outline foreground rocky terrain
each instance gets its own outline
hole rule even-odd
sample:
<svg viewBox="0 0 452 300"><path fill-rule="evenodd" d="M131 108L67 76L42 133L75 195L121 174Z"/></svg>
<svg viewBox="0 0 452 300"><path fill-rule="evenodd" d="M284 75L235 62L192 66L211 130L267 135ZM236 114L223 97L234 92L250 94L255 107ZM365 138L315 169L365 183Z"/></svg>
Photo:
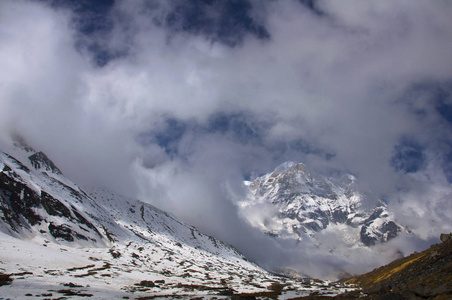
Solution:
<svg viewBox="0 0 452 300"><path fill-rule="evenodd" d="M309 296L296 297L292 299L336 299L340 300L355 299L390 300L403 300L432 299L441 300L452 299L452 234L441 234L442 243L433 245L428 249L419 253L416 252L406 257L394 261L389 264L376 269L368 273L346 280L345 283L355 285L357 289L337 295L331 296L313 292Z"/></svg>
<svg viewBox="0 0 452 300"><path fill-rule="evenodd" d="M371 299L452 299L452 240L448 234L449 238L443 238L444 242L432 246L428 249L420 253L414 253L407 257L395 261L388 265L376 269L366 274L348 280L347 283L356 284L362 287L363 292L367 294Z"/></svg>

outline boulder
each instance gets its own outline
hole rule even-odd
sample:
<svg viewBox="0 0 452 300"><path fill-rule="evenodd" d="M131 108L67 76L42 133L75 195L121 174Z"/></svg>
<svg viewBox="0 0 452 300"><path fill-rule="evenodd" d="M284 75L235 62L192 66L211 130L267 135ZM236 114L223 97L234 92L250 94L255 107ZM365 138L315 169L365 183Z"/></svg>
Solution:
<svg viewBox="0 0 452 300"><path fill-rule="evenodd" d="M442 233L440 236L440 240L443 242L446 242L452 239L452 233L446 234Z"/></svg>

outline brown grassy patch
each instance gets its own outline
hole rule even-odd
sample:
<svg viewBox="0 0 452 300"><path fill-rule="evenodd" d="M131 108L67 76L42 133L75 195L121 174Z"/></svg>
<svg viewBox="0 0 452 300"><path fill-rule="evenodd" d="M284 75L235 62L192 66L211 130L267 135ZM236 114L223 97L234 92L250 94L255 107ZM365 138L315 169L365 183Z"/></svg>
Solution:
<svg viewBox="0 0 452 300"><path fill-rule="evenodd" d="M422 253L416 253L404 258L400 259L393 262L388 265L376 269L369 273L355 277L346 281L346 283L351 284L358 284L363 286L367 286L375 284L387 279L397 273L403 270L411 264L415 262L425 255Z"/></svg>
<svg viewBox="0 0 452 300"><path fill-rule="evenodd" d="M71 296L88 297L92 297L93 295L94 294L89 294L81 292L82 291L77 291L69 289L63 289L59 290L51 290L49 291L56 292L62 294L66 296Z"/></svg>
<svg viewBox="0 0 452 300"><path fill-rule="evenodd" d="M361 286L366 294L373 295L391 294L395 293L408 296L414 298L437 299L451 297L452 293L452 240L433 245L428 249L420 253L415 253L407 257L394 261L387 265L374 270L366 274L358 276L347 281L345 283L357 284Z"/></svg>
<svg viewBox="0 0 452 300"><path fill-rule="evenodd" d="M73 271L82 270L94 267L95 266L94 264L90 264L90 265L79 267L75 267L67 269L67 271Z"/></svg>

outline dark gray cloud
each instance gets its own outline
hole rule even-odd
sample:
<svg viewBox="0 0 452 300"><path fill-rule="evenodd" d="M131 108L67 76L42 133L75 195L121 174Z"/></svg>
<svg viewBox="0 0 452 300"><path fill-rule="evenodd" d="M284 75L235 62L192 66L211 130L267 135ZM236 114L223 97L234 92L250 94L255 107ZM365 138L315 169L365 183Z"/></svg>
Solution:
<svg viewBox="0 0 452 300"><path fill-rule="evenodd" d="M0 121L2 132L13 129L22 133L36 148L44 150L68 176L83 184L103 185L152 203L235 245L251 257L264 261L272 255L307 268L298 260L299 250L274 244L257 234L239 218L234 202L245 194L241 181L269 171L284 161L302 161L319 172L349 172L357 176L362 187L387 200L399 220L412 228L418 238L425 241L450 227L450 197L452 128L451 115L452 42L451 6L448 1L318 1L150 1L102 1L94 5L89 1L5 1L0 2ZM363 261L382 262L378 258L361 255ZM315 259L331 263L335 259L326 255ZM351 258L344 258L338 265L350 263Z"/></svg>

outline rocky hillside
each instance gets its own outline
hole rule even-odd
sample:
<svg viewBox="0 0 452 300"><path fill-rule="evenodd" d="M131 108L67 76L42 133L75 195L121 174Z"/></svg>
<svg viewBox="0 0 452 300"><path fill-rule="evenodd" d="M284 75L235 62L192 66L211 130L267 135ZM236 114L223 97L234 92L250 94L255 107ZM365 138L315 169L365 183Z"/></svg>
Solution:
<svg viewBox="0 0 452 300"><path fill-rule="evenodd" d="M316 234L325 230L344 225L355 232L353 237L344 237L350 245L360 244L370 246L387 241L395 237L402 231L402 227L397 224L385 205L381 202L376 206L365 209L363 205L365 198L358 190L356 184L356 178L351 175L346 174L338 178L330 178L317 174L301 163L288 162L281 165L272 172L257 178L251 182L246 182L250 192L248 198L240 203L243 215L252 225L273 236L283 238L303 239L303 237L311 237L315 239ZM338 230L339 234L345 230Z"/></svg>
<svg viewBox="0 0 452 300"><path fill-rule="evenodd" d="M432 246L428 249L420 253L414 253L407 257L395 261L385 266L376 269L366 274L358 276L347 281L347 283L356 284L362 287L363 291L371 299L452 299L452 240L449 235L442 235L444 242Z"/></svg>
<svg viewBox="0 0 452 300"><path fill-rule="evenodd" d="M415 252L409 256L396 260L389 264L375 269L370 272L347 280L346 283L355 285L359 289L336 295L329 296L316 292L311 293L310 295L292 298L299 300L321 299L325 300L329 299L348 300L352 299L373 300L406 300L429 299L443 300L452 299L452 234L441 234L442 243L433 245L428 249L420 253Z"/></svg>
<svg viewBox="0 0 452 300"><path fill-rule="evenodd" d="M42 152L38 152L23 142L17 142L8 150L9 154L5 152L0 152L0 230L15 237L22 238L32 238L38 236L56 243L103 247L127 240L135 239L147 241L154 235L158 234L173 239L175 243L180 242L205 251L222 254L243 259L241 255L233 248L212 237L207 236L199 232L196 228L180 222L166 213L149 204L144 203L137 200L125 198L108 191L99 189L93 189L88 192L80 188L64 175L52 161Z"/></svg>
<svg viewBox="0 0 452 300"><path fill-rule="evenodd" d="M101 225L96 223L94 219L89 216L89 210L83 209L87 202L91 202L89 196L68 181L42 152L34 152L28 157L29 161L24 163L9 154L0 153L0 230L16 237L31 237L37 235L60 242L76 242L80 244L95 245L106 245L107 239ZM94 203L90 204L100 210Z"/></svg>

